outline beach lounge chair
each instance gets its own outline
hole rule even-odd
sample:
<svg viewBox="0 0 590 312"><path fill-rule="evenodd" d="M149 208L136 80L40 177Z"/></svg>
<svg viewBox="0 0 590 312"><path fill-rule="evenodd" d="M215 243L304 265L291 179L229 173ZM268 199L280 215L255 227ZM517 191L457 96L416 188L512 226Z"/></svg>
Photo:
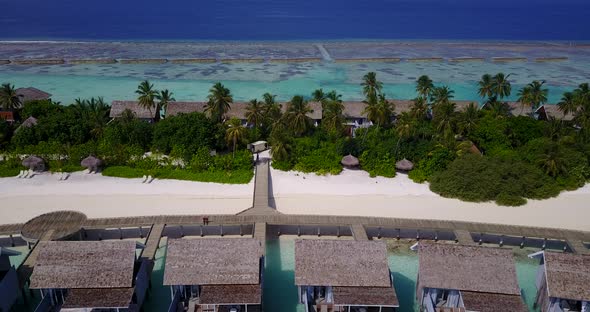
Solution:
<svg viewBox="0 0 590 312"><path fill-rule="evenodd" d="M28 177L29 179L34 177L36 174L31 168L29 171Z"/></svg>
<svg viewBox="0 0 590 312"><path fill-rule="evenodd" d="M68 179L69 178L71 174L69 172L65 172L67 173L64 173L63 181L64 179L64 181Z"/></svg>
<svg viewBox="0 0 590 312"><path fill-rule="evenodd" d="M150 184L156 179L150 175L148 175L147 183Z"/></svg>
<svg viewBox="0 0 590 312"><path fill-rule="evenodd" d="M27 178L30 173L30 170L25 170L27 171L23 171L22 179L23 178Z"/></svg>
<svg viewBox="0 0 590 312"><path fill-rule="evenodd" d="M15 177L20 178L24 175L24 170L20 170L18 175Z"/></svg>
<svg viewBox="0 0 590 312"><path fill-rule="evenodd" d="M143 179L142 182L143 183L147 183L145 182L149 179L148 178L145 174L142 179Z"/></svg>

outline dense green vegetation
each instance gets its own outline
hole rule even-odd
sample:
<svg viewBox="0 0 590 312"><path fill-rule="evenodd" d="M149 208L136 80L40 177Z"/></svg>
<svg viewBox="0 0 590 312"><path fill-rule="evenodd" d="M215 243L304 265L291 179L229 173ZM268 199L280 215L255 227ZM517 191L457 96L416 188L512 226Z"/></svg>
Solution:
<svg viewBox="0 0 590 312"><path fill-rule="evenodd" d="M107 165L102 174L112 176L134 178L151 175L157 178L226 183L247 183L253 178L252 155L244 149L245 143L254 138L256 131L240 126L236 127L235 121L217 121L215 115L207 116L201 113L184 114L159 120L160 112L165 112L167 103L174 100L169 90L157 91L147 80L139 85L137 92L140 105L158 111L155 122L151 123L139 119L130 111L124 111L121 117L111 120L109 116L110 108L102 99L77 100L71 105L64 106L49 100L3 105L17 112L21 121L13 125L0 120L0 149L7 160L0 162L0 176L16 176L23 168L17 155L36 155L42 157L47 163L48 170L67 172L83 170L79 161L92 154L104 160ZM5 91L15 88L5 84L0 91L0 103L5 103L13 97ZM214 104L217 89L213 88L210 100ZM228 90L222 96L231 103L231 95ZM32 116L37 122L26 121Z"/></svg>
<svg viewBox="0 0 590 312"><path fill-rule="evenodd" d="M574 120L559 120L539 121L529 116L514 117L504 99L514 92L508 74L482 75L478 92L484 100L484 110L474 103L460 108L453 102L454 92L446 86L436 84L426 75L416 80L416 97L409 111L396 115L394 103L382 92L383 85L374 73L368 73L360 84L366 106L363 113L372 122L371 126L358 128L352 137L346 122L342 98L336 91L315 90L309 97L294 96L284 108L269 93L250 101L245 112L249 127L242 127L240 120L226 118L234 99L231 92L220 83L211 87L205 114L195 113L164 117L167 103L175 100L168 90L158 91L147 81L142 82L136 91L140 105L157 111L154 124L139 120L128 110L112 121L108 118L109 108L101 99L78 100L72 105L64 106L48 101L19 103L10 84L0 87L0 103L4 109L14 109L22 122L31 116L37 118L37 124L25 126L0 122L0 147L6 155L35 154L46 159L51 170L77 170L81 159L89 155L96 155L105 160L107 167L102 174L121 177L140 177L150 175L159 178L246 184L252 177L251 155L244 150L245 143L261 139L267 139L272 147L273 167L280 170L295 170L320 174L339 174L342 169L340 162L343 156L351 154L359 159L361 168L373 176L392 177L396 175L396 161L406 158L415 164L408 176L416 182L429 182L432 190L444 196L470 201L494 201L502 205L522 205L529 199L543 199L583 186L590 177L590 89L587 83L564 95L558 107L565 114L571 114ZM542 81L534 81L516 91L523 110L534 110L546 102L548 92ZM0 175L11 175L21 170L20 164L10 158L0 163ZM310 115L313 111L309 101L320 102L322 107L322 122L316 126Z"/></svg>

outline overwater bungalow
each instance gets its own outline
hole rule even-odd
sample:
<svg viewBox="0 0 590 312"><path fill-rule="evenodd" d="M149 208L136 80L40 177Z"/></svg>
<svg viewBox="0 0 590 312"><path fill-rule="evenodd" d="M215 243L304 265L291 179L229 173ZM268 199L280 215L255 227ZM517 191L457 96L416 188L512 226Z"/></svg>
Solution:
<svg viewBox="0 0 590 312"><path fill-rule="evenodd" d="M140 106L137 101L113 101L111 105L110 114L110 118L117 118L121 117L124 111L128 110L132 112L138 119L150 122L154 122L156 115L156 109L150 109Z"/></svg>
<svg viewBox="0 0 590 312"><path fill-rule="evenodd" d="M296 240L295 245L295 283L298 288L299 302L305 306L306 312L342 312L395 311L399 305L391 273L388 266L386 246L384 242L370 241L330 240L319 240Z"/></svg>
<svg viewBox="0 0 590 312"><path fill-rule="evenodd" d="M524 312L528 311L521 297L521 291L518 284L512 250L508 249L474 246L466 246L453 244L420 242L417 246L419 258L419 266L416 296L422 311L433 312L467 311L492 312L502 311L507 312Z"/></svg>
<svg viewBox="0 0 590 312"><path fill-rule="evenodd" d="M559 106L555 105L541 105L535 112L537 119L547 121L553 119L568 121L572 121L574 117L572 113L565 114L559 110Z"/></svg>
<svg viewBox="0 0 590 312"><path fill-rule="evenodd" d="M590 312L590 256L575 254L542 251L531 255L529 257L540 258L540 265L537 272L536 284L537 290L537 294L535 302L535 307L540 309L541 312L554 312L573 311Z"/></svg>
<svg viewBox="0 0 590 312"><path fill-rule="evenodd" d="M136 253L137 243L133 241L45 241L36 246L39 250L34 269L30 278L30 289L39 289L43 299L35 311L41 312L46 311L139 311L149 284L148 267L148 261L136 261Z"/></svg>
<svg viewBox="0 0 590 312"><path fill-rule="evenodd" d="M0 311L10 311L11 306L15 303L18 297L19 285L17 274L15 267L11 265L9 257L21 255L21 253L4 247L0 247Z"/></svg>
<svg viewBox="0 0 590 312"><path fill-rule="evenodd" d="M169 239L167 248L164 275L164 285L169 286L171 290L172 302L168 311L179 311L198 312L202 311L221 312L255 312L262 311L262 294L264 259L262 255L262 246L260 240L249 238L197 238L195 239Z"/></svg>

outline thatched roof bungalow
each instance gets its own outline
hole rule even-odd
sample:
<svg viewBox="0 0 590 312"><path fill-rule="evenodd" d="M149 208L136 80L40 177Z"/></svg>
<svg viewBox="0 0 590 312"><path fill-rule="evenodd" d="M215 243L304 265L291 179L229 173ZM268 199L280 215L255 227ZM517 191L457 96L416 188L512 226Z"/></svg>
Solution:
<svg viewBox="0 0 590 312"><path fill-rule="evenodd" d="M341 164L346 167L350 168L354 168L359 166L360 163L358 158L349 154L349 155L344 156L341 161Z"/></svg>
<svg viewBox="0 0 590 312"><path fill-rule="evenodd" d="M396 162L396 169L401 171L405 171L406 172L412 170L414 166L412 162L404 158L405 159L399 160L401 161Z"/></svg>
<svg viewBox="0 0 590 312"><path fill-rule="evenodd" d="M493 312L497 311L516 312L524 312L528 310L521 297L521 292L517 281L516 270L511 249L507 249L420 242L418 246L419 264L417 287L417 298L421 307L426 311L434 311L438 308L462 308L466 311Z"/></svg>
<svg viewBox="0 0 590 312"><path fill-rule="evenodd" d="M295 283L298 287L299 301L306 306L306 311L335 311L346 311L350 308L362 308L368 311L395 311L399 304L393 284L392 276L389 270L385 243L373 241L322 240L296 240L295 245Z"/></svg>
<svg viewBox="0 0 590 312"><path fill-rule="evenodd" d="M90 155L82 160L81 162L81 166L86 168L91 172L98 172L102 167L104 163L102 160L94 156Z"/></svg>
<svg viewBox="0 0 590 312"><path fill-rule="evenodd" d="M176 102L171 102L167 104L166 117L170 117L175 116L182 113L185 114L196 112L204 113L207 103L208 102L192 102L178 101Z"/></svg>
<svg viewBox="0 0 590 312"><path fill-rule="evenodd" d="M19 287L18 279L15 267L11 265L9 257L21 255L21 253L4 247L0 247L0 311L10 311L11 306L15 303L18 297Z"/></svg>
<svg viewBox="0 0 590 312"><path fill-rule="evenodd" d="M25 88L19 88L15 90L18 97L19 97L21 105L22 105L27 102L37 100L45 100L50 99L51 95L51 94L33 87L29 87Z"/></svg>
<svg viewBox="0 0 590 312"><path fill-rule="evenodd" d="M131 111L135 116L137 118L143 120L149 121L153 121L156 117L156 109L150 109L143 107L139 105L138 101L113 101L111 105L110 114L110 118L116 118L121 117L124 111L127 110Z"/></svg>
<svg viewBox="0 0 590 312"><path fill-rule="evenodd" d="M232 308L239 308L239 311L260 311L262 294L262 271L264 267L264 259L261 255L262 246L259 240L249 238L241 239L205 239L170 239L168 243L164 274L164 285L171 287L172 299L171 308L182 305L190 300L198 299L197 307L219 311Z"/></svg>
<svg viewBox="0 0 590 312"><path fill-rule="evenodd" d="M542 251L529 256L540 258L540 266L537 275L536 281L537 293L535 305L542 312L583 311L590 311L590 256L577 254Z"/></svg>
<svg viewBox="0 0 590 312"><path fill-rule="evenodd" d="M25 167L37 172L45 171L46 168L44 159L37 156L35 156L31 155L22 160L22 165Z"/></svg>
<svg viewBox="0 0 590 312"><path fill-rule="evenodd" d="M546 104L539 107L535 112L539 120L547 121L553 118L559 120L569 121L573 120L574 116L572 113L565 114L559 110L559 106L551 104Z"/></svg>
<svg viewBox="0 0 590 312"><path fill-rule="evenodd" d="M37 260L30 279L30 289L40 289L43 299L39 305L46 307L54 307L63 311L81 309L99 309L103 310L138 309L143 301L149 282L147 270L148 262L136 262L136 242L132 241L45 241L39 243L39 250Z"/></svg>

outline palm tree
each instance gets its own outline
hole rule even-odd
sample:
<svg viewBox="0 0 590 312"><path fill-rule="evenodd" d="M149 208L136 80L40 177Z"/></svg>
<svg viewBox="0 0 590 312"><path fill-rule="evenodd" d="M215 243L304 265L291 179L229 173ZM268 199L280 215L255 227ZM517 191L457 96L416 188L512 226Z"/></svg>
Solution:
<svg viewBox="0 0 590 312"><path fill-rule="evenodd" d="M374 72L370 72L363 76L363 81L361 84L363 87L363 92L364 94L367 98L374 97L376 98L377 96L381 91L383 86L382 82L378 81L376 77L376 73Z"/></svg>
<svg viewBox="0 0 590 312"><path fill-rule="evenodd" d="M423 120L428 118L428 106L424 97L418 97L413 100L413 103L410 110L410 112L411 116L417 119Z"/></svg>
<svg viewBox="0 0 590 312"><path fill-rule="evenodd" d="M326 98L326 96L323 90L323 89L319 88L321 89L317 89L312 93L312 97L313 101L318 102L323 102Z"/></svg>
<svg viewBox="0 0 590 312"><path fill-rule="evenodd" d="M574 90L574 96L577 107L590 105L590 87L588 83L581 83L578 88Z"/></svg>
<svg viewBox="0 0 590 312"><path fill-rule="evenodd" d="M436 126L437 130L445 136L443 137L450 137L453 131L454 119L456 104L448 101L445 101L433 107L433 121Z"/></svg>
<svg viewBox="0 0 590 312"><path fill-rule="evenodd" d="M210 118L216 122L221 123L225 115L229 110L233 101L233 97L229 89L219 82L218 81L209 91L208 102L205 108L205 112L209 112Z"/></svg>
<svg viewBox="0 0 590 312"><path fill-rule="evenodd" d="M370 98L366 101L363 101L366 105L361 114L366 115L369 120L378 126L382 126L388 123L390 119L393 114L394 108L391 102L386 99L384 94L380 94L377 98Z"/></svg>
<svg viewBox="0 0 590 312"><path fill-rule="evenodd" d="M327 129L340 133L342 132L345 119L343 114L344 106L341 100L339 100L339 96L335 96L337 97L332 97L326 101L325 109L323 110L323 114L322 123ZM333 99L336 98L336 100Z"/></svg>
<svg viewBox="0 0 590 312"><path fill-rule="evenodd" d="M281 105L275 101L276 96L269 93L265 93L262 97L263 97L263 113L265 122L269 125L271 125L276 122L280 120L282 113L281 109L282 109Z"/></svg>
<svg viewBox="0 0 590 312"><path fill-rule="evenodd" d="M476 103L470 103L465 109L464 111L460 112L459 119L459 128L462 134L468 135L476 126L479 119L481 115L481 112Z"/></svg>
<svg viewBox="0 0 590 312"><path fill-rule="evenodd" d="M480 97L485 98L489 98L493 96L492 85L493 80L492 76L488 74L484 74L481 78L482 79L478 82L479 88L478 93Z"/></svg>
<svg viewBox="0 0 590 312"><path fill-rule="evenodd" d="M545 152L538 156L538 160L539 165L543 168L548 175L555 177L561 173L566 172L567 169L564 162L564 158L557 145L555 145L548 148Z"/></svg>
<svg viewBox="0 0 590 312"><path fill-rule="evenodd" d="M416 84L416 90L418 94L419 97L425 99L423 100L427 100L429 97L434 88L433 81L426 75L422 75L417 79Z"/></svg>
<svg viewBox="0 0 590 312"><path fill-rule="evenodd" d="M269 143L271 144L271 148L270 153L273 159L279 161L283 161L288 159L291 151L291 138L289 134L285 130L285 128L282 124L278 123L274 126L269 139Z"/></svg>
<svg viewBox="0 0 590 312"><path fill-rule="evenodd" d="M156 112L156 118L159 118L159 113L157 109L155 100L158 93L154 88L153 84L150 84L148 80L144 80L146 81L141 82L135 92L138 96L138 101L139 106L152 111L153 108Z"/></svg>
<svg viewBox="0 0 590 312"><path fill-rule="evenodd" d="M173 93L167 89L160 91L156 96L159 102L158 105L158 111L164 110L164 115L166 115L167 107L168 103L176 101L177 100L173 97Z"/></svg>
<svg viewBox="0 0 590 312"><path fill-rule="evenodd" d="M247 120L247 122L254 125L254 127L256 135L258 134L258 128L263 120L264 118L264 110L263 103L259 101L256 99L252 99L248 104L246 108L246 112L245 116Z"/></svg>
<svg viewBox="0 0 590 312"><path fill-rule="evenodd" d="M442 104L446 104L449 103L452 98L454 98L454 91L452 90L447 86L441 86L443 87L438 87L434 89L431 95L431 101L433 105L434 106Z"/></svg>
<svg viewBox="0 0 590 312"><path fill-rule="evenodd" d="M284 117L287 124L288 124L295 135L299 136L307 132L311 128L312 124L312 119L307 115L313 112L308 103L302 96L294 96L289 103L287 107L287 110L283 117Z"/></svg>
<svg viewBox="0 0 590 312"><path fill-rule="evenodd" d="M510 78L510 73L509 75L505 75L502 73L498 73L493 77L492 82L492 95L502 99L506 97L510 96L511 90L511 84L508 80L509 76Z"/></svg>
<svg viewBox="0 0 590 312"><path fill-rule="evenodd" d="M235 157L236 144L244 139L246 132L246 128L241 125L241 121L235 117L227 121L226 139L229 144L233 144L232 151Z"/></svg>
<svg viewBox="0 0 590 312"><path fill-rule="evenodd" d="M575 100L574 93L572 92L565 92L562 97L559 103L557 104L559 109L563 114L564 116L568 114L573 113L576 111L577 107Z"/></svg>
<svg viewBox="0 0 590 312"><path fill-rule="evenodd" d="M5 110L14 110L20 108L21 104L21 100L16 92L14 86L8 83L6 83L1 85L0 92L0 106Z"/></svg>
<svg viewBox="0 0 590 312"><path fill-rule="evenodd" d="M532 111L534 112L536 108L547 101L548 89L542 87L545 81L539 81L535 80L519 90L518 95L519 96L518 101L521 102L523 107L528 103L531 107Z"/></svg>

